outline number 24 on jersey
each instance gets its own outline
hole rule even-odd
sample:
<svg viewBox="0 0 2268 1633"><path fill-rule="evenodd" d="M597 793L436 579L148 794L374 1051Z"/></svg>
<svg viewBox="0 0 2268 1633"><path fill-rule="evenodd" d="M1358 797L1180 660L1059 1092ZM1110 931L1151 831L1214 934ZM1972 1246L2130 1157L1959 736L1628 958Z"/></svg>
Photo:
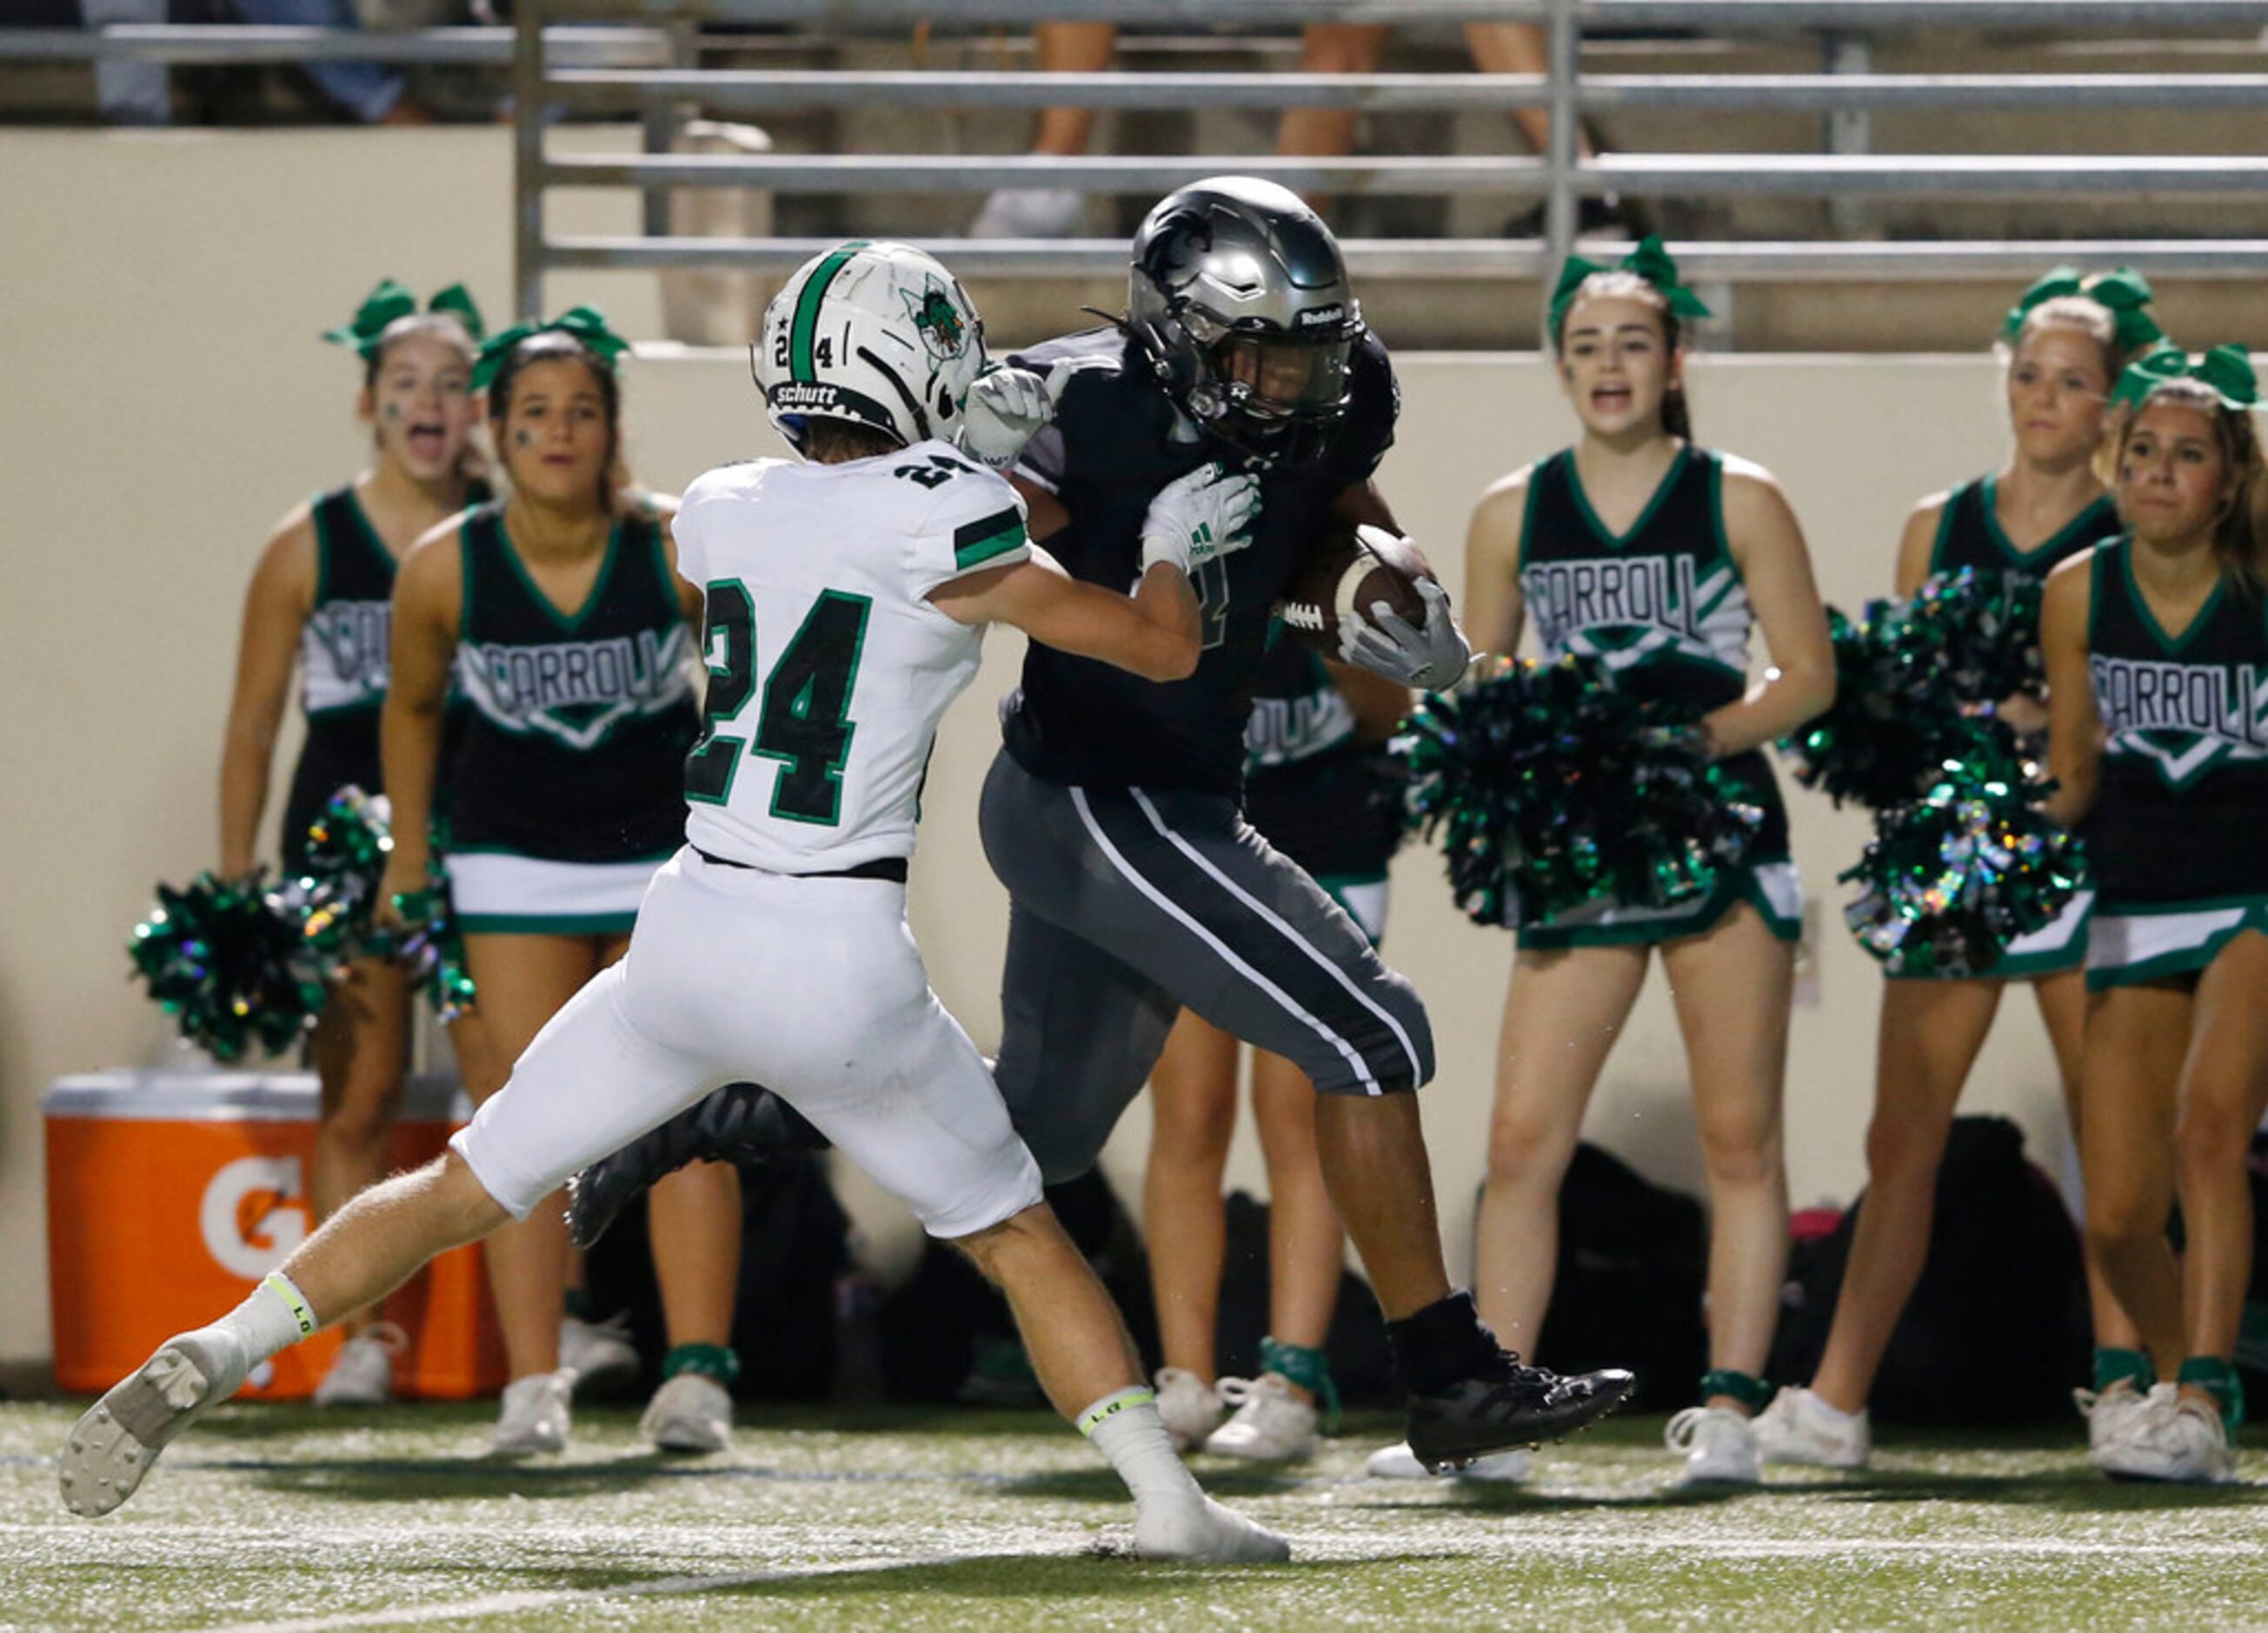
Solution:
<svg viewBox="0 0 2268 1633"><path fill-rule="evenodd" d="M769 809L776 818L828 826L840 822L841 779L856 728L848 714L872 603L868 597L830 589L821 593L759 688L756 679L757 639L753 597L735 578L706 585L706 648L710 675L702 737L686 761L686 794L688 800L718 805L731 804L744 756L778 761ZM751 737L741 717L761 691Z"/></svg>

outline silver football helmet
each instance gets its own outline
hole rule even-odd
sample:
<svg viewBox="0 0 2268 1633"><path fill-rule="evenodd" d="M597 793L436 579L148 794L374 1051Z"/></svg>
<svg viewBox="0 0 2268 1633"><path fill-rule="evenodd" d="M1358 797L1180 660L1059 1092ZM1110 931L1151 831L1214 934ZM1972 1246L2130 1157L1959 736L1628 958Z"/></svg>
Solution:
<svg viewBox="0 0 2268 1633"><path fill-rule="evenodd" d="M895 438L902 445L954 434L968 389L986 364L982 324L959 282L930 255L902 243L853 241L815 257L797 271L770 305L754 357L754 372L772 420L791 444L800 448L805 427L813 418L836 418L867 425Z"/></svg>
<svg viewBox="0 0 2268 1633"><path fill-rule="evenodd" d="M1219 439L1260 458L1297 463L1314 456L1351 398L1351 358L1366 329L1337 244L1321 218L1293 193L1276 184L1248 176L1225 176L1197 182L1170 194L1151 211L1132 242L1128 327L1146 352L1160 383L1183 411Z"/></svg>

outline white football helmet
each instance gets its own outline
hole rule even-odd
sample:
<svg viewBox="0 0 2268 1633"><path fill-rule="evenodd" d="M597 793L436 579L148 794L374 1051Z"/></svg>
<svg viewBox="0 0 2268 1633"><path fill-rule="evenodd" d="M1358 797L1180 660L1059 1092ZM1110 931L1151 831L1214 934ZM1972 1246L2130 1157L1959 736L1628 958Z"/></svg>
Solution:
<svg viewBox="0 0 2268 1633"><path fill-rule="evenodd" d="M905 444L955 434L968 390L985 365L981 321L958 282L933 256L904 243L852 240L821 255L798 270L768 307L753 369L772 422L792 445L801 448L806 424L815 417L845 420L882 431Z"/></svg>

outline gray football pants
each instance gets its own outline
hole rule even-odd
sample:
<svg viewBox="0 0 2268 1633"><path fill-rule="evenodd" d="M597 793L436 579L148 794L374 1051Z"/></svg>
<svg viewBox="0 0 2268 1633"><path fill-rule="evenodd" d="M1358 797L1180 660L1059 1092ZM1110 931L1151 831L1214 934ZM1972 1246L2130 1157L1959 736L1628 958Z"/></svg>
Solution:
<svg viewBox="0 0 2268 1633"><path fill-rule="evenodd" d="M1003 994L1004 1034L994 1075L1015 1127L1052 1184L1089 1170L1122 1112L1145 1083L1183 1005L1229 1034L1295 1061L1323 1093L1381 1094L1415 1090L1432 1075L1435 1057L1426 1013L1410 985L1381 963L1361 930L1304 871L1272 850L1226 797L1187 791L1071 788L1032 777L1003 751L988 775L979 815L984 851L1012 900Z"/></svg>

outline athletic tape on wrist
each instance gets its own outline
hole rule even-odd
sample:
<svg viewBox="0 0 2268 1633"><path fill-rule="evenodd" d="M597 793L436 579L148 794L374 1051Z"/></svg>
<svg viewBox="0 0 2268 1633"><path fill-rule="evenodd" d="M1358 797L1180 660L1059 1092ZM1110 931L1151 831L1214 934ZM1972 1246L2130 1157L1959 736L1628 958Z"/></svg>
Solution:
<svg viewBox="0 0 2268 1633"><path fill-rule="evenodd" d="M1134 1386L1117 1392L1097 1401L1084 1412L1077 1421L1077 1427L1082 1435L1091 1436L1101 1424L1127 1409L1155 1403L1154 1390L1142 1386Z"/></svg>
<svg viewBox="0 0 2268 1633"><path fill-rule="evenodd" d="M311 1306L298 1289L280 1270L265 1276L262 1285L277 1295L284 1303L296 1321L302 1337L314 1334L320 1323Z"/></svg>

